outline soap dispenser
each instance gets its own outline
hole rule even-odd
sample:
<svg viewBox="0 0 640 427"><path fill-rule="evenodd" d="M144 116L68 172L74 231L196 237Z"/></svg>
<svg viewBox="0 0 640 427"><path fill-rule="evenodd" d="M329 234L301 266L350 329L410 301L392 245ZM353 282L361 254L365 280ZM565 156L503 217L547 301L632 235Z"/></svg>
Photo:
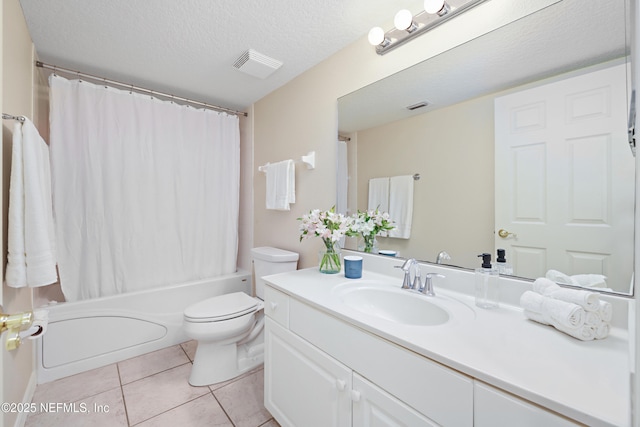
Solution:
<svg viewBox="0 0 640 427"><path fill-rule="evenodd" d="M486 253L477 256L482 258L482 263L481 267L475 270L475 302L476 306L487 309L491 309L498 308L499 294L498 280L499 276L498 270L492 267L491 262L491 254Z"/></svg>
<svg viewBox="0 0 640 427"><path fill-rule="evenodd" d="M497 249L497 257L495 266L499 274L504 275L513 275L513 268L511 264L506 261L505 254L505 249Z"/></svg>

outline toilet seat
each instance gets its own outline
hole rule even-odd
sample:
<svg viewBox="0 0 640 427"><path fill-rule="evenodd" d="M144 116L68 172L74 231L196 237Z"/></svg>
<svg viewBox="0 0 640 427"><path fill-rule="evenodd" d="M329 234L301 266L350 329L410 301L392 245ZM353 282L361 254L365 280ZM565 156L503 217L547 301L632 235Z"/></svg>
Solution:
<svg viewBox="0 0 640 427"><path fill-rule="evenodd" d="M186 308L184 312L184 317L185 321L198 323L211 322L217 322L235 318L257 311L260 301L250 296L243 292L235 292L210 298L194 304Z"/></svg>

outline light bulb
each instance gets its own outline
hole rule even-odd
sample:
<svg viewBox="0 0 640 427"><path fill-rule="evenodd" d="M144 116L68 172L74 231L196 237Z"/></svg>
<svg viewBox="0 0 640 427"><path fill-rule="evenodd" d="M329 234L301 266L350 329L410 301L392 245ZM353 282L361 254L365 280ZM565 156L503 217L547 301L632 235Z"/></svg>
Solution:
<svg viewBox="0 0 640 427"><path fill-rule="evenodd" d="M385 34L384 30L380 27L374 27L369 31L368 36L368 40L371 45L375 46L379 45L383 43L385 39Z"/></svg>
<svg viewBox="0 0 640 427"><path fill-rule="evenodd" d="M435 14L442 10L445 5L445 1L443 0L424 0L424 8L427 13L431 14Z"/></svg>
<svg viewBox="0 0 640 427"><path fill-rule="evenodd" d="M396 29L401 30L408 30L412 26L413 22L413 17L410 11L406 9L401 9L403 10L398 11L394 19L394 25Z"/></svg>

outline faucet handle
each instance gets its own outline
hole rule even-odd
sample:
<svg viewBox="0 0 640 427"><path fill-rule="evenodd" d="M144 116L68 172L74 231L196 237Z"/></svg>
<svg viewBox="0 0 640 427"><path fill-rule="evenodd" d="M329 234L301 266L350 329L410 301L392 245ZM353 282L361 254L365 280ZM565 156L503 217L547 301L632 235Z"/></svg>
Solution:
<svg viewBox="0 0 640 427"><path fill-rule="evenodd" d="M412 284L411 289L421 291L423 290L423 286L421 277L421 273L420 268L418 263L416 263L415 266L415 273L414 280Z"/></svg>
<svg viewBox="0 0 640 427"><path fill-rule="evenodd" d="M425 282L424 286L421 290L421 292L428 296L435 296L435 294L433 286L432 278L435 277L445 278L446 276L443 275L438 273L427 273L425 276Z"/></svg>

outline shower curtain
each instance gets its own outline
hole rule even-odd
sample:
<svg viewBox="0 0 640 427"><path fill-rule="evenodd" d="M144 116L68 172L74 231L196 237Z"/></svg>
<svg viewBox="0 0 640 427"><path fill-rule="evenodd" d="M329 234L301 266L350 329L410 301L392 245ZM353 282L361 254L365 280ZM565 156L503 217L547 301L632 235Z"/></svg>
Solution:
<svg viewBox="0 0 640 427"><path fill-rule="evenodd" d="M50 79L50 140L52 185L60 283L67 302L147 289L236 272L239 201L239 121L237 116L183 106L139 94L53 75Z"/></svg>

